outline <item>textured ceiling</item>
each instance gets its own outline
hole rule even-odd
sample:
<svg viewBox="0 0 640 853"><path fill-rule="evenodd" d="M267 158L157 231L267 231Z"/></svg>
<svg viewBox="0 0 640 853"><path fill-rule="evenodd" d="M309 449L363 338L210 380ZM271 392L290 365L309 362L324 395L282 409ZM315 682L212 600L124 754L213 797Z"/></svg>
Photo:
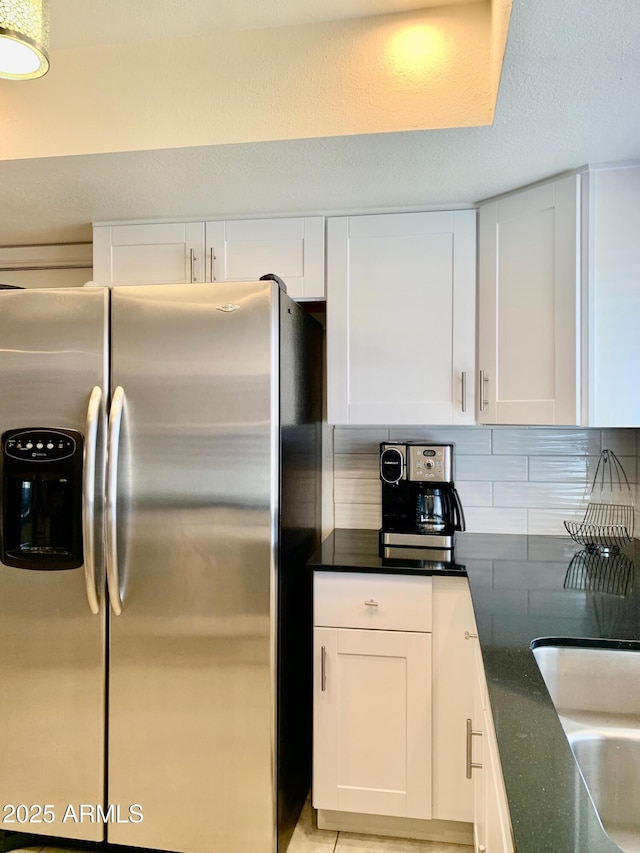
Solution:
<svg viewBox="0 0 640 853"><path fill-rule="evenodd" d="M91 239L90 221L154 217L274 215L301 212L335 213L367 209L388 210L470 203L584 164L640 158L640 3L636 0L597 2L590 0L515 0L494 125L489 127L367 135L166 150L0 162L0 244Z"/></svg>

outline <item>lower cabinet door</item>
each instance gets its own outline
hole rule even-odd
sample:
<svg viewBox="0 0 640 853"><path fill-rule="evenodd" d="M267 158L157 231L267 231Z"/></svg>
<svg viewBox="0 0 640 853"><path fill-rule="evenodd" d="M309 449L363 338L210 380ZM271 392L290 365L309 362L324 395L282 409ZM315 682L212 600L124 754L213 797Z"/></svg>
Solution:
<svg viewBox="0 0 640 853"><path fill-rule="evenodd" d="M474 701L474 712L473 729L479 728L481 736L473 739L471 758L474 764L473 774L474 784L474 853L514 853L514 849L509 812L492 715L487 693L487 689L480 649L477 643L475 648L476 670L476 687Z"/></svg>
<svg viewBox="0 0 640 853"><path fill-rule="evenodd" d="M474 699L474 714L472 720L472 730L480 732L479 736L472 737L468 747L471 751L472 770L474 789L474 853L487 853L487 787L491 780L486 761L487 754L485 741L486 737L485 724L485 690L480 651L476 644L476 665Z"/></svg>
<svg viewBox="0 0 640 853"><path fill-rule="evenodd" d="M426 633L328 628L315 628L314 635L314 736L313 806L320 809L431 819L432 734L431 717L431 635Z"/></svg>
<svg viewBox="0 0 640 853"><path fill-rule="evenodd" d="M484 765L483 770L486 779L485 794L485 816L486 832L485 841L487 853L514 853L510 819L503 778L493 724L490 714L490 709L486 709L485 721L486 747L484 751Z"/></svg>

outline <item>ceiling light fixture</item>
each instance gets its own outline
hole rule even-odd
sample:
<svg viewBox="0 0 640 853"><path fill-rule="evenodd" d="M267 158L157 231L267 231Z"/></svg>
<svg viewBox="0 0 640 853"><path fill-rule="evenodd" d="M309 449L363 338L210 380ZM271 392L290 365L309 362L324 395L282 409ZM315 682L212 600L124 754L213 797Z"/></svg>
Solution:
<svg viewBox="0 0 640 853"><path fill-rule="evenodd" d="M43 75L49 70L49 0L0 0L0 78L15 80L33 79Z"/></svg>

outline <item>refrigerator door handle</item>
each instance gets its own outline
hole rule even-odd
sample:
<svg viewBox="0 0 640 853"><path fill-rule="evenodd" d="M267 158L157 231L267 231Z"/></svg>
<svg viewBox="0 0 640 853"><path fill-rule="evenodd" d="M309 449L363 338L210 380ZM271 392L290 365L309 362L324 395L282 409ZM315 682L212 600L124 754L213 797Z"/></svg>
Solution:
<svg viewBox="0 0 640 853"><path fill-rule="evenodd" d="M120 615L122 611L122 602L120 593L117 546L117 486L118 460L121 428L125 397L123 388L119 386L115 389L112 399L110 411L107 445L106 498L106 564L107 584L110 602L115 615Z"/></svg>
<svg viewBox="0 0 640 853"><path fill-rule="evenodd" d="M84 451L82 491L83 495L82 508L82 520L85 582L88 605L93 614L98 614L100 609L100 602L96 582L95 557L95 502L97 443L98 428L101 413L102 389L95 385L90 396L87 410Z"/></svg>

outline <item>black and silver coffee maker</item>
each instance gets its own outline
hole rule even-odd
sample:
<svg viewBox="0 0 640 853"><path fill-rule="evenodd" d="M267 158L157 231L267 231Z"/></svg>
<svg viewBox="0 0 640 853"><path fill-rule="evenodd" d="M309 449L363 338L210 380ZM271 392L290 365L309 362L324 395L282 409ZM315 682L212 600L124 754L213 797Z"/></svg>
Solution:
<svg viewBox="0 0 640 853"><path fill-rule="evenodd" d="M431 445L415 442L385 442L380 445L380 476L382 483L382 527L380 531L380 550L395 548L433 548L434 559L448 560L452 557L455 532L465 530L464 514L453 480L453 444Z"/></svg>

